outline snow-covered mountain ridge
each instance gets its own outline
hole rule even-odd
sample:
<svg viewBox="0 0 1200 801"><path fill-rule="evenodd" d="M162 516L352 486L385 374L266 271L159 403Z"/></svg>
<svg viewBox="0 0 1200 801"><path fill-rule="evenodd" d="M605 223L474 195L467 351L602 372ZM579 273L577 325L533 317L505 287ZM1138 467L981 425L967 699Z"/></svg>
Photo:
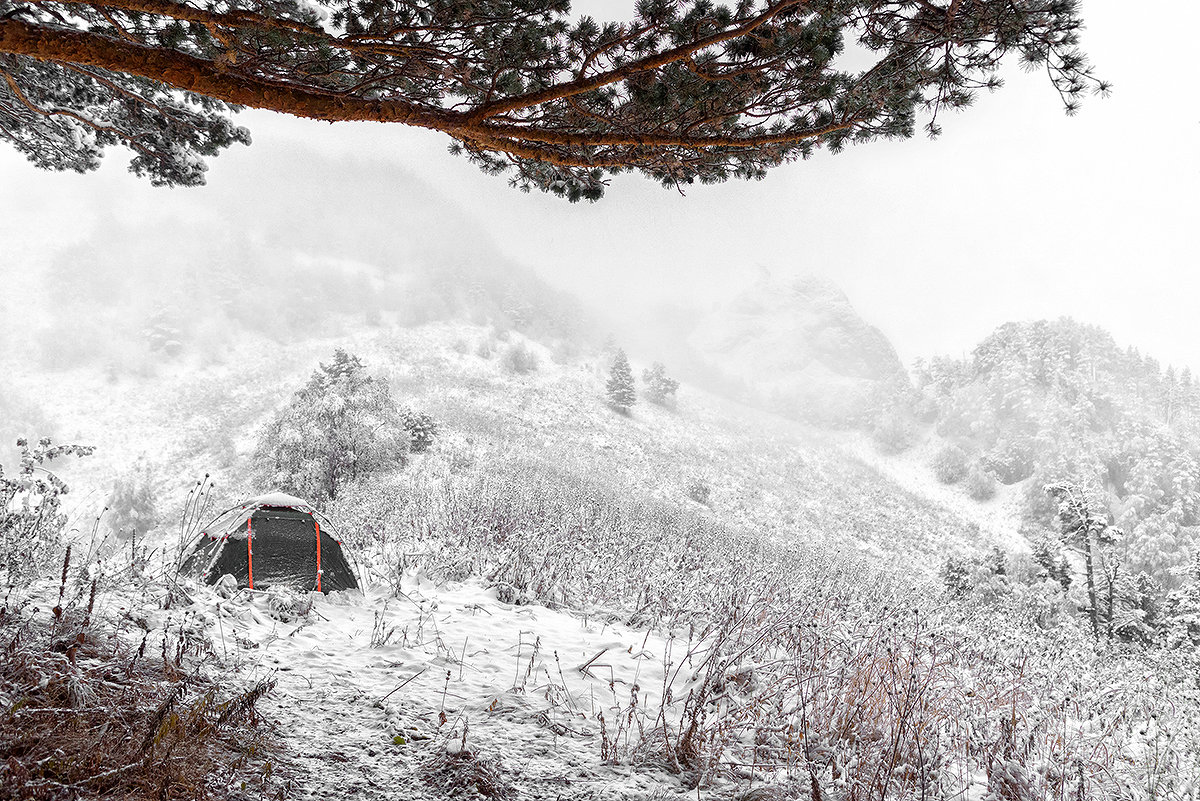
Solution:
<svg viewBox="0 0 1200 801"><path fill-rule="evenodd" d="M751 397L765 406L799 419L844 425L858 423L878 402L878 396L907 381L903 367L887 337L859 316L844 293L828 280L810 276L783 281L764 274L750 287L696 322L688 340L704 357L747 384Z"/></svg>

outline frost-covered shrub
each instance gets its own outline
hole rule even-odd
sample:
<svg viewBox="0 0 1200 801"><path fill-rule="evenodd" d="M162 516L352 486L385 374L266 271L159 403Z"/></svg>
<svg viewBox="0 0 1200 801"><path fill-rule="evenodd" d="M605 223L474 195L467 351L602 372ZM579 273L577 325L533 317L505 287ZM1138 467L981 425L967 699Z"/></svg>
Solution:
<svg viewBox="0 0 1200 801"><path fill-rule="evenodd" d="M263 763L275 756L259 731L258 701L276 685L271 678L250 685L226 673L218 683L201 664L213 657L212 641L200 614L190 609L161 629L129 636L129 618L144 622L145 607L123 612L119 621L115 610L130 606L130 596L105 597L104 583L75 570L68 551L55 587L59 602L52 608L9 593L0 609L0 642L5 643L0 690L5 712L0 717L0 800L56 798L150 800L172 798L215 799L229 797L219 790L259 779L255 794L272 795ZM170 599L170 591L159 585L154 591Z"/></svg>
<svg viewBox="0 0 1200 801"><path fill-rule="evenodd" d="M946 445L935 454L931 464L936 477L942 484L955 484L967 477L970 466L970 460L968 454L960 447L953 445Z"/></svg>
<svg viewBox="0 0 1200 801"><path fill-rule="evenodd" d="M901 453L912 447L916 442L918 435L917 427L909 415L898 409L893 409L882 413L876 420L872 428L872 438L878 448L884 453L893 454Z"/></svg>
<svg viewBox="0 0 1200 801"><path fill-rule="evenodd" d="M538 356L522 341L517 341L509 346L502 356L501 364L507 372L517 375L523 375L536 372L539 366Z"/></svg>
<svg viewBox="0 0 1200 801"><path fill-rule="evenodd" d="M1010 485L1024 480L1033 474L1035 467L1035 453L1032 444L1023 439L1003 439L996 443L984 456L981 461L982 465L1003 484Z"/></svg>
<svg viewBox="0 0 1200 801"><path fill-rule="evenodd" d="M177 324L178 313L170 309L159 309L150 318L142 334L148 348L152 353L163 354L173 358L178 356L182 353L184 336Z"/></svg>
<svg viewBox="0 0 1200 801"><path fill-rule="evenodd" d="M127 539L132 536L141 537L156 527L159 521L156 496L151 470L145 462L141 462L133 471L115 481L112 491L106 504L107 510L105 521L111 531L118 537Z"/></svg>
<svg viewBox="0 0 1200 801"><path fill-rule="evenodd" d="M16 442L21 457L14 472L8 474L0 466L0 575L6 575L9 587L39 575L49 559L55 558L68 517L62 510L62 497L70 492L67 486L48 466L55 460L67 456L84 457L94 452L91 446L67 445L54 446L49 438L43 438L33 447L23 438Z"/></svg>
<svg viewBox="0 0 1200 801"><path fill-rule="evenodd" d="M709 507L711 498L711 487L708 482L703 479L695 479L689 483L686 489L687 498L688 497L695 502Z"/></svg>
<svg viewBox="0 0 1200 801"><path fill-rule="evenodd" d="M997 490L997 480L990 472L977 465L969 471L964 482L964 487L968 495L973 499L979 501L987 501L995 497Z"/></svg>
<svg viewBox="0 0 1200 801"><path fill-rule="evenodd" d="M338 349L331 363L320 365L308 382L276 416L260 435L255 455L260 479L263 484L296 494L316 503L331 501L348 485L370 474L403 466L410 447L410 434L385 380L368 374L359 358Z"/></svg>
<svg viewBox="0 0 1200 801"><path fill-rule="evenodd" d="M946 590L953 597L964 597L971 588L970 578L972 571L970 565L963 559L959 557L951 557L944 565L939 575Z"/></svg>

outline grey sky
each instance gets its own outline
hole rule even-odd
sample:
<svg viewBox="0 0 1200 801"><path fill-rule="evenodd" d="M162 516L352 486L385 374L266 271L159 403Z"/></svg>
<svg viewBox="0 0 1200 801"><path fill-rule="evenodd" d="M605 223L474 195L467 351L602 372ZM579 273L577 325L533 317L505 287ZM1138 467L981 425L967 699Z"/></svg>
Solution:
<svg viewBox="0 0 1200 801"><path fill-rule="evenodd" d="M1085 48L1116 91L1110 99L1091 99L1074 119L1065 116L1046 78L1010 69L1004 90L981 98L976 108L946 118L941 139L870 145L774 170L765 182L691 188L684 197L639 178L620 178L597 205L572 205L548 196L520 194L447 153L444 135L376 124L323 124L252 111L241 115L256 141L214 160L205 190L157 190L125 173L123 154L113 151L97 176L57 175L36 171L10 150L0 147L0 271L20 270L20 259L91 230L104 215L169 227L234 206L247 215L270 206L272 219L305 227L321 224L323 198L397 228L397 253L435 250L445 237L489 240L500 253L603 305L683 297L706 303L747 282L762 266L777 274L814 271L840 283L864 316L884 329L906 358L965 351L1002 321L1067 315L1106 326L1123 343L1136 344L1167 362L1200 367L1198 296L1200 93L1195 89L1191 38L1200 26L1200 4L1170 0L1138 13L1114 0L1085 1ZM427 189L451 201L462 213L429 213L424 197ZM348 158L358 167L341 187L330 184L333 167ZM411 215L423 224L400 224Z"/></svg>

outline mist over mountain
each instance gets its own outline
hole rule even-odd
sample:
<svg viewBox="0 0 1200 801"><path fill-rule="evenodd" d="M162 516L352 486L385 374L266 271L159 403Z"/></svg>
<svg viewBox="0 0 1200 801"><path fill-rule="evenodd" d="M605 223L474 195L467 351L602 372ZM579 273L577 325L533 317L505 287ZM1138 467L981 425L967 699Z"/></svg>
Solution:
<svg viewBox="0 0 1200 801"><path fill-rule="evenodd" d="M549 342L576 343L599 338L598 327L582 303L501 255L465 213L414 177L396 169L372 170L356 163L314 158L311 172L329 179L319 207L268 204L249 208L237 194L218 188L204 190L209 202L159 218L152 226L123 217L120 209L105 209L68 244L47 250L0 275L0 293L9 309L0 323L0 341L19 345L24 355L49 368L89 365L109 371L114 377L177 361L205 363L222 360L242 333L261 333L280 341L335 335L356 321L374 325L412 325L456 319L520 330ZM262 191L286 193L286 173L282 161L278 171L268 171ZM424 197L421 203L367 201L367 197L394 198L401 195ZM347 175L353 176L358 192L347 189ZM446 233L432 247L430 232Z"/></svg>
<svg viewBox="0 0 1200 801"><path fill-rule="evenodd" d="M776 279L765 273L753 285L697 321L687 340L701 355L728 374L744 381L752 398L774 410L802 420L841 425L860 423L878 403L881 393L908 381L895 349L885 335L858 315L847 296L833 282L813 276L790 280Z"/></svg>

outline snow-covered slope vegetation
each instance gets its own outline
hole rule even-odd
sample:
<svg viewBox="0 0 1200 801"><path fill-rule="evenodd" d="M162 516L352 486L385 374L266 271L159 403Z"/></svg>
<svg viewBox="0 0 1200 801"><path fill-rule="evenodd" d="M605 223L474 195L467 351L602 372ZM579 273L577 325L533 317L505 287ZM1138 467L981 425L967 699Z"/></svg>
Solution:
<svg viewBox="0 0 1200 801"><path fill-rule="evenodd" d="M1132 348L1119 348L1106 331L1066 320L1005 325L984 340L966 360L935 359L916 370L938 445L931 457L932 466L948 484L983 471L1013 489L1029 540L1047 536L1055 505L1042 487L1066 479L1087 488L1114 528L1109 562L1118 579L1126 577L1127 602L1141 608L1143 619L1124 622L1139 633L1155 625L1156 608L1167 605L1167 591L1179 585L1181 573L1197 556L1200 531L1200 393L1188 369L1166 368Z"/></svg>
<svg viewBox="0 0 1200 801"><path fill-rule="evenodd" d="M281 344L265 337L244 334L223 364L166 366L146 375L115 378L86 368L49 372L13 365L11 375L24 394L42 397L41 411L58 436L96 445L103 456L65 468L76 484L98 501L112 481L147 467L163 500L173 504L199 476L211 474L224 500L255 492L249 455L262 423L335 347L349 347L408 404L434 415L445 432L436 454L401 475L419 476L426 462L468 465L470 475L499 478L526 470L542 471L541 482L552 487L557 478L586 477L602 492L682 506L703 517L800 546L821 543L926 570L938 555L979 553L991 545L969 521L898 486L845 450L837 437L685 386L674 410L642 402L629 418L612 412L603 402L603 353L557 363L553 349L514 333L457 323L388 330L359 325L357 335ZM509 354L527 351L534 366L517 373ZM690 497L703 491L704 505Z"/></svg>
<svg viewBox="0 0 1200 801"><path fill-rule="evenodd" d="M862 435L827 431L684 384L666 406L640 400L625 414L605 403L613 353L575 304L517 270L466 271L444 284L437 269L386 271L383 260L279 250L274 242L211 246L236 279L228 296L175 267L157 284L153 271L100 263L95 286L67 260L47 266L58 305L10 338L2 367L5 421L97 447L95 455L21 469L7 462L3 557L12 585L0 616L0 634L21 657L0 672L10 732L20 716L88 713L96 731L128 724L139 770L117 771L98 757L106 742L29 727L30 740L5 742L0 776L13 797L48 794L159 796L183 791L245 797L559 798L950 799L1187 798L1200 778L1200 688L1196 681L1200 575L1179 574L1158 634L1101 633L1088 613L1078 525L1052 507L1026 512L1059 538L1057 549L1013 547L1020 534L996 508L913 472L950 445L962 451L962 474L999 475L1013 440L1058 443L1058 454L1125 436L1097 410L1118 383L1070 354L1030 359L1025 334L983 347L972 365L943 362L918 374L925 398L898 393L891 413L909 429L884 445L921 443L919 455L865 452ZM326 596L194 586L172 570L179 542L221 504L261 493L255 443L279 410L337 348L352 352L401 404L438 422L432 447L355 481L324 504L366 581L364 592ZM829 287L805 283L783 298L732 307L706 323L713 353L783 393L823 386L873 405L877 389L902 377L890 346ZM205 774L153 769L190 726L223 767ZM1088 480L1068 463L1036 462L1001 498L1018 504L1034 480ZM319 302L337 281L359 281L363 309ZM80 282L112 303L89 321L67 289ZM170 297L218 312L156 318ZM1149 461L1123 475L1124 491L1148 485ZM1110 556L1097 549L1094 579L1103 598ZM137 691L112 702L114 676L123 673ZM1095 401L1078 425L1065 419L1081 396ZM47 466L76 490L39 486ZM1099 382L1091 395L1053 370ZM61 500L61 514L33 503L29 497ZM120 703L155 707L135 720ZM70 541L76 557L64 571L60 550ZM1085 536L1109 535L1088 517ZM634 376L650 366L632 351Z"/></svg>

